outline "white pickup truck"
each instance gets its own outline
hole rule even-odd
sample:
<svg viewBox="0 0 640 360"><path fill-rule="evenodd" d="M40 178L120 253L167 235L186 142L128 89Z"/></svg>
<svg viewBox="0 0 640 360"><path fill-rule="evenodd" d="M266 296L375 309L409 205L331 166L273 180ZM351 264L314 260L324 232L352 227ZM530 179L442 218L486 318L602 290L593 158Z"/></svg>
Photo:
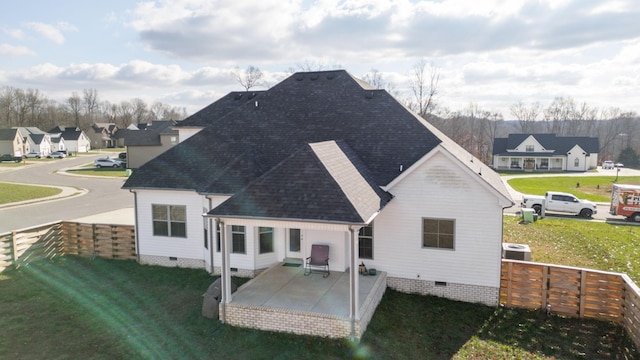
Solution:
<svg viewBox="0 0 640 360"><path fill-rule="evenodd" d="M557 192L548 191L545 196L531 195L523 195L523 199L520 205L524 208L533 208L537 214L541 215L543 203L545 207L545 211L568 213L582 216L587 218L591 218L593 214L597 214L597 206L593 203L587 200L582 200L569 193Z"/></svg>

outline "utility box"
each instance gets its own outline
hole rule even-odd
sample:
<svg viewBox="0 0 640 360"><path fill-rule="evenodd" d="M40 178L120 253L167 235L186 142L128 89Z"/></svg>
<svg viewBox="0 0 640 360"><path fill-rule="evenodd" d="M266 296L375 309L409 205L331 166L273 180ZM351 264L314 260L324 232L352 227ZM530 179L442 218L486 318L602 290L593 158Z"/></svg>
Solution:
<svg viewBox="0 0 640 360"><path fill-rule="evenodd" d="M528 245L523 244L503 243L502 246L502 256L504 259L517 260L527 261L531 261L531 251Z"/></svg>
<svg viewBox="0 0 640 360"><path fill-rule="evenodd" d="M211 284L207 290L203 295L202 316L208 318L214 319L218 319L219 315L219 304L221 300L221 280L222 279L218 278ZM232 293L237 290L237 286L232 280L230 285Z"/></svg>
<svg viewBox="0 0 640 360"><path fill-rule="evenodd" d="M522 217L522 221L525 223L531 223L537 220L537 214L536 214L534 209L532 208L523 208L521 209ZM536 216L533 215L535 214Z"/></svg>

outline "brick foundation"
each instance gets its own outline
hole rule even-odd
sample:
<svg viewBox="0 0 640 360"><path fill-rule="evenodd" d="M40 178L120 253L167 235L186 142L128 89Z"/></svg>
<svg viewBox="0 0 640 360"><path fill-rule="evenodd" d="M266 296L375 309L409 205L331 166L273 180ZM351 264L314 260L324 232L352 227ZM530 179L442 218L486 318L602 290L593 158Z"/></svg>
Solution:
<svg viewBox="0 0 640 360"><path fill-rule="evenodd" d="M388 287L395 290L406 293L415 293L425 295L432 295L465 302L475 303L479 303L491 306L498 306L499 302L499 287L492 287L462 284L453 283L435 284L437 282L414 279L408 279L402 278L390 277L386 279Z"/></svg>
<svg viewBox="0 0 640 360"><path fill-rule="evenodd" d="M203 269L205 268L205 264L203 260L199 259L179 258L172 259L168 257L163 256L140 255L139 264L154 265L169 267L177 267L186 268Z"/></svg>

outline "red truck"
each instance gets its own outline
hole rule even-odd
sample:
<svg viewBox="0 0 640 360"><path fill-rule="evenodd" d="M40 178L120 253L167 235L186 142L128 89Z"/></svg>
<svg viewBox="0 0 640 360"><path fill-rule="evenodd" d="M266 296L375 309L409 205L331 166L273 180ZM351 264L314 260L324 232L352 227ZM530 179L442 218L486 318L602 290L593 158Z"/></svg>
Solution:
<svg viewBox="0 0 640 360"><path fill-rule="evenodd" d="M634 185L614 184L612 188L611 200L611 204L609 213L613 215L618 215L625 216L629 220L636 222L640 222L640 185Z"/></svg>

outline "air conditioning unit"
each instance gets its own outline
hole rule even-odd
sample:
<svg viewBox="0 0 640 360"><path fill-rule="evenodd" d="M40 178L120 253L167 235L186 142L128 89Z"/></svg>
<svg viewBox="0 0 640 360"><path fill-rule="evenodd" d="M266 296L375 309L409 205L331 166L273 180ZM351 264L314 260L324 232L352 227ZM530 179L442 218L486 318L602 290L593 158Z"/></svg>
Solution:
<svg viewBox="0 0 640 360"><path fill-rule="evenodd" d="M502 258L506 259L515 260L531 261L531 251L528 245L523 244L503 243L502 246Z"/></svg>

